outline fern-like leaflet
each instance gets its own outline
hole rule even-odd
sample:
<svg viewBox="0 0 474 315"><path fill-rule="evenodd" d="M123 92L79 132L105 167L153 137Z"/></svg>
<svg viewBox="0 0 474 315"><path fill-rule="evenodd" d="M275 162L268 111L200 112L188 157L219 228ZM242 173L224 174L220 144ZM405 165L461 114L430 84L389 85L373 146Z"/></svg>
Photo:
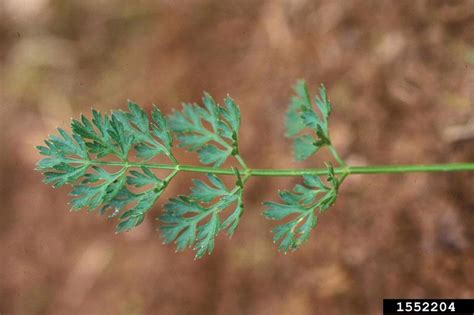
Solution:
<svg viewBox="0 0 474 315"><path fill-rule="evenodd" d="M280 192L280 197L283 201L283 204L271 202L264 203L268 208L264 213L267 218L275 220L283 220L293 217L293 219L276 227L272 231L274 235L274 242L280 242L279 250L286 252L299 248L310 236L312 229L316 227L318 218L315 213L317 208L321 214L334 204L337 198L340 185L349 173L348 169L338 178L335 173L332 165L328 164L327 179L329 186L324 184L320 176L312 175L302 176L305 186L298 184L294 187L293 192L285 191ZM329 126L328 121L332 110L332 106L324 86L320 86L320 95L315 97L315 103L320 115L313 105L306 82L301 80L295 86L296 96L292 97L290 106L286 118L287 136L295 138L294 151L296 160L305 160L315 153L324 146L328 146L335 159L339 162L340 166L346 167L345 163L332 145L329 136Z"/></svg>
<svg viewBox="0 0 474 315"><path fill-rule="evenodd" d="M315 98L315 102L321 115L319 115L313 105L309 91L305 81L300 80L296 85L294 89L296 93L292 98L288 113L286 119L287 135L294 138L294 151L296 160L305 160L318 151L322 147L331 144L329 133L328 122L332 110L332 106L327 95L326 88L322 85L320 89L320 95ZM312 131L313 134L309 133L301 133L304 131Z"/></svg>
<svg viewBox="0 0 474 315"><path fill-rule="evenodd" d="M162 224L160 228L166 243L176 242L178 252L188 247L192 247L197 251L196 258L201 258L206 252L211 253L214 248L215 238L221 230L227 230L227 235L232 236L238 225L243 212L243 183L237 170L238 179L235 188L230 191L226 186L218 177L212 174L207 175L210 185L200 180L195 179L191 195L187 196L181 196L171 199L165 206L164 214L160 218ZM234 209L230 215L222 222L221 216L223 211L232 205L234 204Z"/></svg>
<svg viewBox="0 0 474 315"><path fill-rule="evenodd" d="M157 107L153 109L151 122L145 112L137 104L129 102L129 112L115 111L109 117L94 110L92 122L83 115L80 121L72 120L72 136L63 130L59 129L60 137L54 135L45 141L46 146L38 147L41 154L47 156L38 163L38 169L45 173L45 183L52 183L56 188L66 184L72 184L72 210L88 208L90 212L100 207L100 213L104 213L109 209L113 210L112 216L120 214L120 222L117 228L117 232L123 232L131 229L143 222L145 214L151 209L175 173L171 173L169 177L162 180L155 176L150 169L145 165L137 170L131 170L132 163L130 161L132 148L136 149L137 157L143 159L150 159L160 154L164 154L175 161L171 152L172 140L166 120ZM131 192L130 187L145 187L149 189L139 192ZM116 161L110 161L104 157L115 158ZM121 213L126 206L130 206L126 212ZM105 167L119 169L114 171L109 170Z"/></svg>
<svg viewBox="0 0 474 315"><path fill-rule="evenodd" d="M169 118L171 130L177 135L177 138L180 142L179 146L187 149L190 151L197 151L203 164L211 164L216 167L220 166L226 161L229 156L236 156L241 164L244 164L239 155L238 136L241 121L240 118L240 111L233 99L228 95L224 101L225 107L220 106L208 93L205 93L203 98L204 108L196 104L191 104L187 103L183 104L183 112L174 112ZM211 130L206 127L203 122L210 124Z"/></svg>
<svg viewBox="0 0 474 315"><path fill-rule="evenodd" d="M274 220L284 220L292 217L293 219L276 227L272 231L274 234L274 242L280 242L278 249L285 252L291 251L300 247L302 243L308 240L311 234L312 229L316 227L318 219L316 213L317 209L321 214L335 203L338 193L339 187L343 179L338 179L334 173L333 167L328 165L328 177L327 181L329 185L323 183L319 176L311 175L303 175L304 185L298 184L294 187L293 192L287 191L278 192L283 203L267 202L263 203L268 208L263 214L268 218Z"/></svg>

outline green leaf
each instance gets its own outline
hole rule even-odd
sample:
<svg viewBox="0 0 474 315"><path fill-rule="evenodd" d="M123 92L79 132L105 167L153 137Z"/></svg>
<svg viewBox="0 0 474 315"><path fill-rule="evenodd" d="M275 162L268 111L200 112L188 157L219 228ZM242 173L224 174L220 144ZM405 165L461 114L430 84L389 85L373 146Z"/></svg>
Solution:
<svg viewBox="0 0 474 315"><path fill-rule="evenodd" d="M225 98L224 103L226 107L225 109L222 109L222 114L227 122L229 123L232 128L233 131L237 133L239 132L239 130L241 122L241 115L239 107L237 105L233 99L232 99L229 95Z"/></svg>
<svg viewBox="0 0 474 315"><path fill-rule="evenodd" d="M227 229L227 233L230 238L235 232L240 222L240 220L244 212L243 200L242 195L242 190L241 190L239 198L238 197L236 207L234 210L225 220L222 225L222 229Z"/></svg>
<svg viewBox="0 0 474 315"><path fill-rule="evenodd" d="M314 188L327 189L328 189L326 185L324 185L320 177L319 176L309 175L303 175L304 183L309 186ZM330 170L329 174L333 173Z"/></svg>
<svg viewBox="0 0 474 315"><path fill-rule="evenodd" d="M214 145L210 144L212 145L207 145L203 147L198 152L200 157L200 161L204 164L213 164L214 167L218 167L222 165L226 160L229 155L231 154L231 150L223 150L219 149Z"/></svg>
<svg viewBox="0 0 474 315"><path fill-rule="evenodd" d="M112 116L122 124L132 138L134 147L137 152L137 157L144 160L149 160L161 154L165 154L169 157L172 156L171 150L172 146L172 139L170 131L165 118L164 117L155 105L152 112L152 121L150 121L147 114L140 106L133 102L129 102L129 112L115 111Z"/></svg>
<svg viewBox="0 0 474 315"><path fill-rule="evenodd" d="M318 146L314 143L314 139L312 136L308 135L302 135L302 136L295 138L294 148L295 158L296 160L301 161L305 160L317 152L320 147Z"/></svg>
<svg viewBox="0 0 474 315"><path fill-rule="evenodd" d="M98 167L94 167L95 173L85 174L85 179L81 184L75 185L71 193L71 195L75 197L71 202L73 210L79 210L87 207L91 211L113 199L121 190L125 184L125 172L122 170L116 173L109 173L103 169Z"/></svg>
<svg viewBox="0 0 474 315"><path fill-rule="evenodd" d="M128 231L142 222L146 214L153 206L169 182L161 180L147 167L135 168L133 163L128 163L134 148L139 159L146 160L151 159L160 154L165 154L174 162L171 151L172 145L172 138L166 119L156 106L152 112L152 121L147 114L137 103L129 102L127 112L116 111L109 115L92 110L92 121L84 116L77 120L72 120L70 133L58 128L59 135L53 135L45 141L45 145L36 147L44 158L37 164L37 169L44 173L44 181L58 187L68 184L72 185L72 210L78 210L86 208L90 211L98 209L100 214L105 214L109 209L113 210L111 216L116 216L120 214L121 221L117 228L118 232ZM132 187L140 188L140 193L131 192ZM106 160L106 156L112 157Z"/></svg>
<svg viewBox="0 0 474 315"><path fill-rule="evenodd" d="M220 229L220 220L218 214L214 212L211 217L209 221L205 224L198 227L198 231L196 243L194 249L196 252L196 259L201 258L207 253L211 254L214 249L215 238Z"/></svg>
<svg viewBox="0 0 474 315"><path fill-rule="evenodd" d="M101 216L105 214L110 209L114 211L109 215L110 218L116 216L122 212L126 206L135 202L138 198L140 196L130 191L124 186L116 195L103 205L100 211Z"/></svg>
<svg viewBox="0 0 474 315"><path fill-rule="evenodd" d="M193 199L205 202L210 202L216 198L224 196L230 193L225 186L221 180L216 176L212 174L208 174L208 178L214 185L210 186L200 180L194 179L193 181L195 186L192 189L192 193L189 197Z"/></svg>
<svg viewBox="0 0 474 315"><path fill-rule="evenodd" d="M128 105L129 111L126 115L130 123L137 127L136 128L142 132L149 132L149 120L146 112L137 104L130 101L129 101Z"/></svg>
<svg viewBox="0 0 474 315"><path fill-rule="evenodd" d="M153 106L152 117L153 121L152 126L152 131L154 135L160 139L167 150L169 154L173 145L173 139L169 128L168 123L165 117L156 105Z"/></svg>
<svg viewBox="0 0 474 315"><path fill-rule="evenodd" d="M286 135L289 137L293 137L297 135L305 129L306 127L302 119L300 114L302 105L300 99L293 97L286 116L285 126L286 128Z"/></svg>
<svg viewBox="0 0 474 315"><path fill-rule="evenodd" d="M129 231L141 224L144 220L144 215L142 214L137 214L135 215L130 215L126 218L120 217L124 220L122 221L121 221L117 227L116 232L117 234Z"/></svg>
<svg viewBox="0 0 474 315"><path fill-rule="evenodd" d="M139 188L144 186L151 185L159 186L162 182L151 170L145 167L141 167L142 172L139 172L135 170L130 171L131 175L127 177L127 184L134 186Z"/></svg>
<svg viewBox="0 0 474 315"><path fill-rule="evenodd" d="M54 167L59 165L64 164L68 165L71 160L78 159L89 160L89 155L87 151L86 145L82 138L75 135L71 136L62 129L59 128L58 131L62 137L52 135L49 140L45 140L46 146L39 146L37 147L41 155L47 156L39 162L36 168L41 171L45 171L49 169L62 170ZM75 167L71 165L71 172Z"/></svg>
<svg viewBox="0 0 474 315"><path fill-rule="evenodd" d="M305 126L314 130L318 130L322 124L322 122L319 116L314 111L310 109L311 110L306 110L301 112L300 116Z"/></svg>
<svg viewBox="0 0 474 315"><path fill-rule="evenodd" d="M75 182L85 174L88 168L88 164L78 166L76 167L69 165L65 163L57 164L50 168L41 169L44 173L44 182L48 184L53 184L54 188L60 187L66 184L70 184Z"/></svg>
<svg viewBox="0 0 474 315"><path fill-rule="evenodd" d="M92 122L84 116L81 116L81 121L73 120L71 125L74 136L80 138L84 141L88 151L91 154L96 154L100 158L112 154L119 156L119 147L117 147L117 143L112 141L109 130L112 130L111 121L108 115L103 115L95 110L92 110L93 116Z"/></svg>
<svg viewBox="0 0 474 315"><path fill-rule="evenodd" d="M60 129L46 140L44 145L36 147L43 157L36 168L44 174L44 181L57 187L67 184L72 186L72 210L86 209L118 218L117 233L132 230L144 221L147 214L154 206L170 182L179 171L211 171L206 180L195 179L190 195L169 199L160 218L162 224L160 228L165 243L175 242L177 251L190 247L196 251L196 259L214 251L216 237L223 230L231 237L235 232L244 213L243 200L244 184L249 176L258 174L247 167L240 156L238 138L241 121L241 114L238 106L230 96L225 97L222 107L206 92L202 100L203 106L196 104L184 104L182 112L174 112L166 118L155 105L150 115L136 103L129 102L127 111L115 111L105 115L93 109L91 119L84 116L72 121L70 132ZM308 239L318 220L316 211L321 214L335 203L340 185L346 174L339 177L332 166L328 165L327 181L317 176L304 176L304 184L296 184L292 191L280 191L281 203L267 202L265 216L270 219L285 221L273 229L275 243L279 242L279 249L286 252L297 248ZM323 146L330 145L328 123L332 108L326 90L322 87L313 102L305 81L298 81L286 120L287 134L295 140L295 155L298 160L307 159ZM216 167L195 167L178 163L172 152L174 138L178 140L180 146L190 151L196 151L202 163ZM230 156L235 156L242 168L216 169L225 163ZM235 185L229 189L216 174L230 175L235 173ZM146 162L160 156L169 158L171 163L162 164ZM154 173L154 169L167 170L171 173L163 180ZM295 174L291 171L283 172L260 171L260 175ZM346 164L334 153L342 166Z"/></svg>
<svg viewBox="0 0 474 315"><path fill-rule="evenodd" d="M309 108L312 106L311 101L311 99L308 87L305 81L303 80L298 80L296 84L295 83L294 91L296 92L297 96L301 101L301 105L305 108Z"/></svg>
<svg viewBox="0 0 474 315"><path fill-rule="evenodd" d="M265 216L270 219L277 220L281 220L292 214L297 214L305 212L305 208L300 207L297 203L293 204L282 204L271 202L266 202L263 204L269 208L264 212Z"/></svg>
<svg viewBox="0 0 474 315"><path fill-rule="evenodd" d="M156 146L151 145L147 143L140 143L136 145L135 144L135 148L137 153L137 157L146 161L150 160L157 156L157 155L165 153L166 154L167 152L164 147L160 145Z"/></svg>
<svg viewBox="0 0 474 315"><path fill-rule="evenodd" d="M327 92L327 91L324 85L321 85L319 92L319 96L316 96L316 103L319 109L323 115L325 121L327 121L328 120L332 110L332 105L328 97Z"/></svg>
<svg viewBox="0 0 474 315"><path fill-rule="evenodd" d="M182 135L178 135L177 138L181 144L178 146L187 148L190 151L194 151L206 146L207 143L212 141L213 139L212 135L208 134L204 135L194 134L186 134Z"/></svg>
<svg viewBox="0 0 474 315"><path fill-rule="evenodd" d="M138 201L136 205L132 208L120 216L121 221L117 227L116 232L119 233L131 230L143 222L146 213L151 209L158 199L163 191L163 188L159 189L152 189L138 195L136 198Z"/></svg>
<svg viewBox="0 0 474 315"><path fill-rule="evenodd" d="M278 250L286 252L298 249L310 237L312 229L316 227L318 218L315 213L317 208L320 212L324 212L335 203L337 198L339 185L342 180L337 178L331 165L328 165L328 183L330 187L324 184L320 177L315 175L304 175L304 185L297 184L292 191L284 191L280 192L280 197L284 203L266 202L264 204L268 209L263 213L268 219L277 220L286 220L287 222L275 227L272 231L274 235L274 242L279 242Z"/></svg>
<svg viewBox="0 0 474 315"><path fill-rule="evenodd" d="M215 239L221 230L227 230L227 233L230 237L235 231L243 214L242 187L236 186L233 190L229 190L223 182L215 175L209 174L208 179L211 184L208 184L200 180L194 180L194 185L190 197L182 196L176 198L172 198L165 206L164 214L159 217L162 224L160 227L165 244L176 243L176 250L181 251L191 246L196 252L196 258L200 258L206 253L210 253L214 250ZM235 203L237 206L221 225L221 216L223 216L223 211Z"/></svg>
<svg viewBox="0 0 474 315"><path fill-rule="evenodd" d="M238 134L240 126L241 117L239 108L233 99L227 96L224 101L225 108L221 106L207 93L205 93L203 99L204 108L196 104L183 104L183 112L175 112L168 116L168 122L171 129L176 135L180 147L184 147L189 151L198 151L202 164L211 165L217 167L221 165L227 160L229 156L239 154L238 143Z"/></svg>
<svg viewBox="0 0 474 315"><path fill-rule="evenodd" d="M116 115L112 115L110 125L110 129L107 130L112 140L115 145L119 150L114 152L124 161L127 157L129 152L132 147L134 140L133 135L126 131L124 124L118 119Z"/></svg>
<svg viewBox="0 0 474 315"><path fill-rule="evenodd" d="M218 105L212 97L211 95L206 92L205 92L202 100L209 114L210 115L203 116L203 120L204 119L210 123L215 134L216 133L217 133L219 125L220 118L219 111L219 107Z"/></svg>
<svg viewBox="0 0 474 315"><path fill-rule="evenodd" d="M294 138L295 142L294 147L295 156L296 160L304 160L315 154L320 147L332 144L329 137L328 122L332 107L327 95L325 87L321 86L320 91L320 95L315 97L316 108L313 106L307 85L304 81L300 80L295 86L296 95L292 97L290 105L286 117L286 136ZM306 134L307 131L313 134ZM301 135L304 131L305 135Z"/></svg>

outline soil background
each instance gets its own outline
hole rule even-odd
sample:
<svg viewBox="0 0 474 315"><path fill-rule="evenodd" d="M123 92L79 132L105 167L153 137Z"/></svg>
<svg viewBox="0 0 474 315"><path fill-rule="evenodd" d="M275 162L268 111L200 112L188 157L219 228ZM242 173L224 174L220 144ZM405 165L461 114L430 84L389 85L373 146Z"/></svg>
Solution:
<svg viewBox="0 0 474 315"><path fill-rule="evenodd" d="M189 191L190 175L180 174L141 226L131 233L114 235L116 221L88 212L69 213L68 188L54 189L42 183L41 175L33 170L39 157L34 147L58 127L69 128L70 119L95 108L103 111L125 108L128 98L150 109L153 102L168 114L183 101L199 101L204 89L220 100L229 92L242 109L241 151L250 166L262 168L317 167L330 157L324 152L303 163L294 162L290 152L292 142L284 137L283 119L296 79L305 78L314 93L323 81L335 106L330 128L336 146L349 163L356 165L403 163L438 163L474 161L474 1L383 1L353 0L181 1L1 0L0 5L0 243L0 315L15 314L380 314L383 297L474 298L474 173L352 176L345 182L336 205L322 217L309 242L296 252L286 256L276 251L270 231L274 223L262 218L262 201L277 199L277 189L290 189L299 178L256 178L249 180L244 198L247 210L233 239L220 236L213 255L195 262L191 251L175 254L173 246L162 246L155 220L167 198ZM196 163L195 155L180 151L179 158L185 163Z"/></svg>

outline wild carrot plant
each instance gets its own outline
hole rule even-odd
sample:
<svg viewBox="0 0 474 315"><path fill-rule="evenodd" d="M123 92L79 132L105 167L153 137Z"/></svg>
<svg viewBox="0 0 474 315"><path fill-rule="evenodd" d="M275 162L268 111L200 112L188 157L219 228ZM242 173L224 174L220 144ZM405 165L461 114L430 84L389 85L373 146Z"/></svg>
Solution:
<svg viewBox="0 0 474 315"><path fill-rule="evenodd" d="M318 97L311 97L305 81L298 81L286 118L287 136L294 138L294 155L296 160L306 160L323 148L328 148L334 159L334 163L329 162L322 168L278 169L254 169L247 165L239 150L240 109L231 97L227 96L221 106L206 92L203 98L203 105L185 103L181 112L174 112L166 117L155 105L150 116L137 104L129 102L127 111L114 111L109 115L92 110L92 120L82 115L80 120L73 120L70 133L58 128L58 135L52 135L38 150L44 157L36 168L44 174L44 182L59 187L68 184L72 186L72 210L87 209L118 218L117 233L129 231L141 224L168 185L182 172L207 173L206 181L194 179L190 195L173 197L166 203L159 219L159 228L165 243L175 243L178 251L191 247L195 250L197 259L213 251L216 237L222 231L230 236L234 234L244 213L243 197L246 183L250 178L257 176L299 176L302 181L291 190L279 192L280 202L264 202L266 218L281 222L272 231L279 250L286 252L299 248L310 236L318 221L318 216L328 210L335 203L344 180L352 174L470 171L474 171L474 163L415 165L355 166L347 165L333 145L330 136L329 123L332 107L325 88L321 86ZM174 155L176 141L177 146L198 154L202 165L186 165L179 162ZM235 183L231 188L222 181L221 176L233 176ZM161 179L153 170L167 170L169 174ZM154 162L158 156L166 157L168 162L161 164ZM235 166L230 168L222 167L227 160L232 160Z"/></svg>

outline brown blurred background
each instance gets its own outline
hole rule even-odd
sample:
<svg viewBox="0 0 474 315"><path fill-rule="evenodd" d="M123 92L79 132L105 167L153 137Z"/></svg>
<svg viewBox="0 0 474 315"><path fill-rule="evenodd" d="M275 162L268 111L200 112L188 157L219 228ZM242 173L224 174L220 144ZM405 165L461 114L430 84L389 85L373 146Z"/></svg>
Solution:
<svg viewBox="0 0 474 315"><path fill-rule="evenodd" d="M263 0L259 1L184 1L0 0L0 260L0 314L379 314L383 297L474 297L474 173L354 176L345 182L336 206L322 217L308 244L289 256L277 253L269 232L273 224L262 217L261 201L277 199L277 189L289 189L298 178L250 179L245 196L247 211L233 240L220 236L213 255L195 262L191 251L175 255L173 246L162 246L154 220L167 197L189 192L190 177L181 173L138 230L118 236L113 233L115 222L93 213L69 213L67 189L55 190L41 183L41 175L32 170L39 157L34 148L58 126L67 128L71 118L90 111L91 106L101 110L125 107L128 98L148 107L155 102L167 113L184 101L199 101L203 89L222 99L229 92L241 106L243 117L241 148L250 166L281 168L321 165L327 154L303 163L295 163L290 155L291 141L284 138L283 120L292 86L298 78L305 78L314 92L321 81L326 84L335 107L330 129L341 153L351 164L370 164L474 161L474 1ZM194 161L192 155L181 153L183 161Z"/></svg>

